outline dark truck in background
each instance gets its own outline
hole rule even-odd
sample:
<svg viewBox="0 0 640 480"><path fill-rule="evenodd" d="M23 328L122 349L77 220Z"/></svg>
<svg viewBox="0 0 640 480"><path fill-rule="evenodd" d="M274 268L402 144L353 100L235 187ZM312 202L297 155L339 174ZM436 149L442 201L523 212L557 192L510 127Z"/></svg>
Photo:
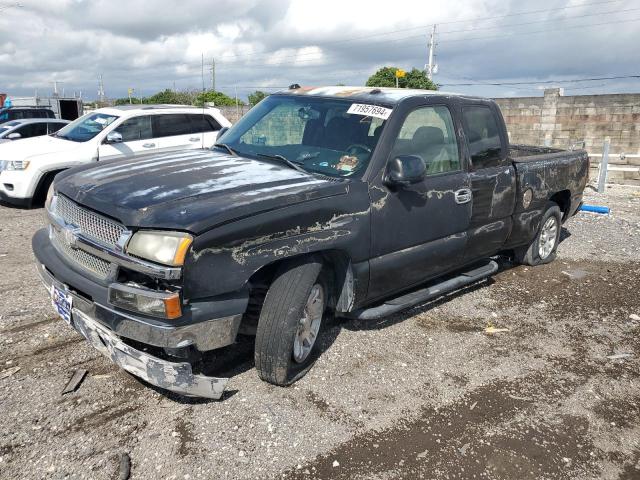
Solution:
<svg viewBox="0 0 640 480"><path fill-rule="evenodd" d="M302 88L295 85L262 101L224 134L214 149L157 155L147 159L118 160L65 171L57 176L46 203L49 225L36 233L32 241L38 268L60 316L121 367L155 385L187 395L220 398L228 379L208 375L202 354L235 343L238 333L255 335L255 367L262 380L278 385L288 385L306 373L318 356L318 337L327 314L362 319L381 318L492 275L499 268L492 256L508 253L518 262L535 265L553 260L562 224L578 211L588 176L587 152L510 145L499 107L490 100L427 91L354 87Z"/></svg>

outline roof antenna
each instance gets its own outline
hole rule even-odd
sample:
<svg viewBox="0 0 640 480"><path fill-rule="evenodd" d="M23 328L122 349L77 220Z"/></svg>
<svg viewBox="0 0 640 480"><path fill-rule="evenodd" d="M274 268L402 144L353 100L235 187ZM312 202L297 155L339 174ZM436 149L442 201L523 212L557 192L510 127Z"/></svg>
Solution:
<svg viewBox="0 0 640 480"><path fill-rule="evenodd" d="M200 130L203 130L200 132L201 138L201 148L203 149L205 148L204 143L204 128L206 119L205 118L205 92L204 69L204 54L205 53L201 52L201 69L202 91L202 99L203 103L202 108L202 119Z"/></svg>

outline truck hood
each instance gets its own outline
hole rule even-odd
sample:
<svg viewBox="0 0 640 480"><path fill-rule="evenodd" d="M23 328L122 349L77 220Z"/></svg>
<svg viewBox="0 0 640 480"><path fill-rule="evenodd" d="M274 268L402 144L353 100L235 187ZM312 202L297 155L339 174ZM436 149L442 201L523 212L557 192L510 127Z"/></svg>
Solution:
<svg viewBox="0 0 640 480"><path fill-rule="evenodd" d="M43 136L20 139L0 144L0 160L22 160L41 155L68 152L76 150L83 144L51 136L45 135Z"/></svg>
<svg viewBox="0 0 640 480"><path fill-rule="evenodd" d="M305 201L346 193L348 181L330 179L297 171L287 166L271 162L239 157L208 150L192 150L138 159L120 160L84 166L62 172L56 179L56 191L91 209L117 219L130 228L153 228L183 230L199 233L231 220Z"/></svg>

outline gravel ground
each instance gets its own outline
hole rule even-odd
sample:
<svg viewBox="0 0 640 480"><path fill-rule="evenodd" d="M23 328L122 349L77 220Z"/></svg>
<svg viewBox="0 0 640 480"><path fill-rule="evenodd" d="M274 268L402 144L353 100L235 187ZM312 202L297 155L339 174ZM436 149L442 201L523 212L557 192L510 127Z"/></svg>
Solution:
<svg viewBox="0 0 640 480"><path fill-rule="evenodd" d="M310 374L290 388L278 388L259 381L253 368L251 344L243 344L222 354L222 368L232 375L228 393L222 401L189 400L154 389L113 366L52 313L50 303L33 267L30 238L43 222L42 210L23 211L0 206L0 293L0 478L119 478L119 455L126 452L131 458L131 478L375 478L581 478L630 479L640 477L640 189L612 187L603 195L587 191L586 202L611 206L611 216L581 213L567 224L556 262L535 268L505 266L492 280L378 323L336 322L327 330L324 353ZM61 396L62 389L78 367L90 372L76 392ZM491 335L484 331L489 324L509 331Z"/></svg>

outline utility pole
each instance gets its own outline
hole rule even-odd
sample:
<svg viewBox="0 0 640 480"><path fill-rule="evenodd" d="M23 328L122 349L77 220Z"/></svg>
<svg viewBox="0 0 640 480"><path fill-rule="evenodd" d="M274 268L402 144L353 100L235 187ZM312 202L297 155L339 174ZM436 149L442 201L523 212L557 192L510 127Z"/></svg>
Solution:
<svg viewBox="0 0 640 480"><path fill-rule="evenodd" d="M98 99L100 103L104 102L105 95L104 90L103 78L102 74L98 74Z"/></svg>
<svg viewBox="0 0 640 480"><path fill-rule="evenodd" d="M215 91L216 85L216 79L215 62L215 58L212 57L212 65L211 69L212 73L212 91Z"/></svg>
<svg viewBox="0 0 640 480"><path fill-rule="evenodd" d="M428 65L426 65L426 73L429 80L432 80L434 74L437 67L434 63L435 49L436 24L434 24L430 35L428 46Z"/></svg>

